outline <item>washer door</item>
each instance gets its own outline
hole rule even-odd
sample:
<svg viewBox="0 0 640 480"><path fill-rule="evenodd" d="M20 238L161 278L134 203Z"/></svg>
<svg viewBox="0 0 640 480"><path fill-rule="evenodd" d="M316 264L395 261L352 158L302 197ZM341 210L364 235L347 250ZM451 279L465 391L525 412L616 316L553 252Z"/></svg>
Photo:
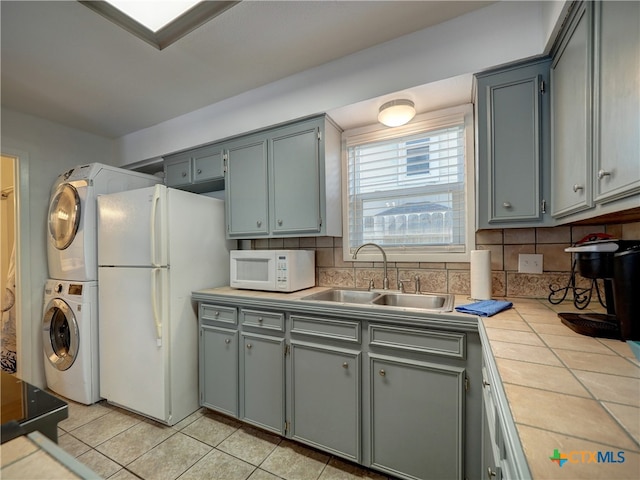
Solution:
<svg viewBox="0 0 640 480"><path fill-rule="evenodd" d="M56 190L51 200L48 217L49 233L57 250L65 250L73 241L77 232L80 221L81 209L79 196L75 187L67 183L62 183Z"/></svg>
<svg viewBox="0 0 640 480"><path fill-rule="evenodd" d="M79 342L79 332L77 322L74 313L65 301L56 297L50 301L45 311L43 319L43 342L44 352L50 363L56 368L61 371L66 370L72 366L78 354Z"/></svg>

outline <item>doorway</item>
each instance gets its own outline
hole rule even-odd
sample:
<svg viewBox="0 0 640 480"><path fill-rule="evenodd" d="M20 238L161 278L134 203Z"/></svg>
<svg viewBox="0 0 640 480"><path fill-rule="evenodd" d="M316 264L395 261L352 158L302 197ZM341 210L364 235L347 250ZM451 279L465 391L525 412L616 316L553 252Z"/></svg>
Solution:
<svg viewBox="0 0 640 480"><path fill-rule="evenodd" d="M15 180L17 159L14 157L2 155L0 167L0 276L1 332L0 366L2 370L11 373L16 373L17 369L18 347L17 326L17 317L16 264L16 234L17 226L16 215L17 209Z"/></svg>

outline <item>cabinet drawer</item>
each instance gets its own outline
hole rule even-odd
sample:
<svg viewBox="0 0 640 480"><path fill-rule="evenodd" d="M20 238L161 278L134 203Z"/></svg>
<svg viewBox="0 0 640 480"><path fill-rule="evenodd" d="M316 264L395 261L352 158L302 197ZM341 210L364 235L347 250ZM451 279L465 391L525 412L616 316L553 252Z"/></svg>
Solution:
<svg viewBox="0 0 640 480"><path fill-rule="evenodd" d="M454 333L430 331L381 325L369 325L369 345L407 351L426 353L441 356L462 359L466 359L465 340L465 335L462 333Z"/></svg>
<svg viewBox="0 0 640 480"><path fill-rule="evenodd" d="M290 315L291 325L291 333L313 337L327 338L356 343L360 343L360 336L361 328L359 322L329 320L329 319L320 318L295 315Z"/></svg>
<svg viewBox="0 0 640 480"><path fill-rule="evenodd" d="M242 309L240 313L241 317L241 322L243 326L265 329L266 330L272 330L284 332L284 314L282 313L267 312L244 309Z"/></svg>
<svg viewBox="0 0 640 480"><path fill-rule="evenodd" d="M222 306L200 303L199 308L199 318L203 321L213 321L225 324L233 325L237 325L237 313L236 309L232 307Z"/></svg>

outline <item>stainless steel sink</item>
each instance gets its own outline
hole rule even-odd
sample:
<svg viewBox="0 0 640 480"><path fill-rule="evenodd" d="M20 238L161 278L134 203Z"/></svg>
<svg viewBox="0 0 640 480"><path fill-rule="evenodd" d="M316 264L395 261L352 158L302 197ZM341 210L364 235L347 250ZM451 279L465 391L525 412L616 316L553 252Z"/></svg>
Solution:
<svg viewBox="0 0 640 480"><path fill-rule="evenodd" d="M307 296L302 298L302 300L312 300L327 301L345 303L367 304L380 295L379 293L365 290L349 290L333 289Z"/></svg>
<svg viewBox="0 0 640 480"><path fill-rule="evenodd" d="M429 310L446 311L451 311L453 306L454 296L449 294L414 294L392 293L385 293L372 300L372 304L405 308L417 308Z"/></svg>
<svg viewBox="0 0 640 480"><path fill-rule="evenodd" d="M347 303L365 305L372 307L382 307L413 308L441 312L452 311L454 302L454 296L450 294L411 294L395 292L339 289L332 289L302 297L301 300L325 301L340 303Z"/></svg>

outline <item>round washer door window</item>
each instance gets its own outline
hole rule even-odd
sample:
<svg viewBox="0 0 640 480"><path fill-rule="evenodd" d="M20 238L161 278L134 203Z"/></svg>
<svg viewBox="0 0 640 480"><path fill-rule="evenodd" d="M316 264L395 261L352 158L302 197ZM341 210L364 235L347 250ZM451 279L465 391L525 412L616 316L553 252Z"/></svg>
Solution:
<svg viewBox="0 0 640 480"><path fill-rule="evenodd" d="M80 200L76 188L69 184L63 183L57 189L53 197L50 205L48 218L49 228L49 232L56 248L60 250L66 249L73 241L77 232L80 220Z"/></svg>
<svg viewBox="0 0 640 480"><path fill-rule="evenodd" d="M43 339L44 353L50 363L59 370L64 371L71 367L77 357L79 344L79 332L76 318L67 303L57 298L50 301L45 312L43 320Z"/></svg>

